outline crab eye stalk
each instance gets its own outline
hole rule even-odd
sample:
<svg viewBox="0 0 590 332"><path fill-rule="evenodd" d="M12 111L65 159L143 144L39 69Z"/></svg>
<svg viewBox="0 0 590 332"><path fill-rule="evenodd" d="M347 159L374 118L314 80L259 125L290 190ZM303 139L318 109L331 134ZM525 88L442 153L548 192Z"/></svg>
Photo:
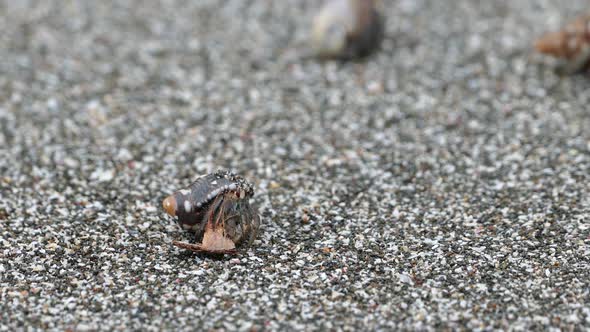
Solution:
<svg viewBox="0 0 590 332"><path fill-rule="evenodd" d="M175 216L177 207L176 199L175 199L173 195L169 196L162 202L163 207L167 213L171 216Z"/></svg>

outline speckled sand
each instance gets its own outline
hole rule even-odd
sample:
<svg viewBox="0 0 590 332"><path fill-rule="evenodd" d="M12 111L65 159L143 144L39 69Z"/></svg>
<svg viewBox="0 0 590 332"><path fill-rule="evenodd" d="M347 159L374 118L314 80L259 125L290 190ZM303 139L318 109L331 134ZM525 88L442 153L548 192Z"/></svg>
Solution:
<svg viewBox="0 0 590 332"><path fill-rule="evenodd" d="M60 330L328 330L451 329L580 330L590 328L590 78L582 76L558 77L553 70L556 62L531 52L532 39L590 8L590 2L579 0L481 1L387 0L387 35L382 51L364 62L346 64L299 59L318 1L47 1L0 1L0 331L29 327ZM255 183L255 199L263 218L262 233L250 251L220 260L194 255L171 246L171 240L191 240L160 207L164 196L189 184L196 176L220 168L231 169Z"/></svg>

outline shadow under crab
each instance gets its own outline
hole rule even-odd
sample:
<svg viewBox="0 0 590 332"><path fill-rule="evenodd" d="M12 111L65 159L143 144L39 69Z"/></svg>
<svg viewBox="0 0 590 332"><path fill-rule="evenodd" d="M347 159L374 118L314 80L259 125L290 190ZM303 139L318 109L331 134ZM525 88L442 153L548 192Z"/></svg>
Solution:
<svg viewBox="0 0 590 332"><path fill-rule="evenodd" d="M183 229L193 232L198 243L191 243L176 241L172 242L175 246L196 252L210 254L238 254L237 247L248 247L254 240L258 232L260 221L259 215L250 204L249 200L254 194L253 186L241 177L226 171L219 171L208 175L200 177L187 188L175 192L163 201L163 207L169 215L178 217L178 223Z"/></svg>

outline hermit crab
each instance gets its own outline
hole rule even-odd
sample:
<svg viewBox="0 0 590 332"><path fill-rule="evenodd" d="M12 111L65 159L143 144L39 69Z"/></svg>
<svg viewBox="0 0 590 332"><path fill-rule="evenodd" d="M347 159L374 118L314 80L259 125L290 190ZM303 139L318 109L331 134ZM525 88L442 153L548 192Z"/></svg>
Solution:
<svg viewBox="0 0 590 332"><path fill-rule="evenodd" d="M366 56L379 47L384 36L384 20L376 8L376 0L332 0L327 2L314 19L312 28L310 44L314 53L321 58L334 58L346 60Z"/></svg>
<svg viewBox="0 0 590 332"><path fill-rule="evenodd" d="M176 241L172 241L175 246L197 252L213 254L237 254L237 246L249 246L256 237L260 223L260 218L258 214L249 202L254 193L253 186L242 177L228 171L217 171L217 172L199 177L188 187L175 192L163 200L163 208L169 215L178 217L178 223L183 229L194 232L196 238L200 243L196 244Z"/></svg>
<svg viewBox="0 0 590 332"><path fill-rule="evenodd" d="M535 48L542 53L565 59L567 62L562 69L567 73L572 73L590 69L590 14L576 18L568 24L560 31L547 33L537 40L535 44Z"/></svg>

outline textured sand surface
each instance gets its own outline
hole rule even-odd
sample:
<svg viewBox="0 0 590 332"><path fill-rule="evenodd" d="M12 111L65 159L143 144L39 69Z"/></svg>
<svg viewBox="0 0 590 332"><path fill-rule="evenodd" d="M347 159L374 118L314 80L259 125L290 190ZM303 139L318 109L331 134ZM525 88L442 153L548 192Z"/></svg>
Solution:
<svg viewBox="0 0 590 332"><path fill-rule="evenodd" d="M559 77L553 70L556 61L531 53L533 39L590 8L588 0L472 1L407 0L386 1L387 37L381 52L363 62L342 64L299 59L318 1L128 1L0 1L0 327L2 331L28 326L46 329L224 330L347 330L468 328L477 330L561 328L567 330L590 327L590 78L582 76ZM254 183L262 221L261 234L249 252L219 260L191 254L170 245L172 240L191 240L160 207L164 196L189 184L196 176L221 168L232 169Z"/></svg>

